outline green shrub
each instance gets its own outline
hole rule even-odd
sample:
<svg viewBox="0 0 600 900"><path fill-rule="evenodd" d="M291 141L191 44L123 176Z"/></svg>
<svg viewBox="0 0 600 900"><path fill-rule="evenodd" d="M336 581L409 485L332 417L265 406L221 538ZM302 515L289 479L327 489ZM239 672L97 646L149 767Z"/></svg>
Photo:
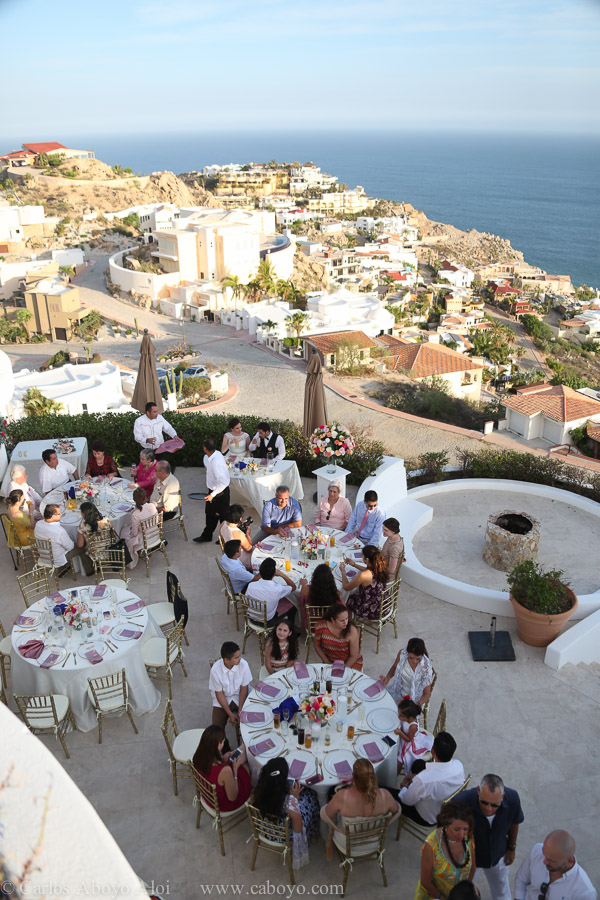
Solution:
<svg viewBox="0 0 600 900"><path fill-rule="evenodd" d="M197 377L189 377L183 379L182 388L182 395L184 398L191 397L196 394L200 395L200 397L204 397L209 393L211 385L210 379L201 376Z"/></svg>
<svg viewBox="0 0 600 900"><path fill-rule="evenodd" d="M57 415L37 417L34 421L24 418L8 425L6 431L15 444L21 441L38 440L53 440L66 436L86 436L89 445L93 440L103 440L118 465L128 465L139 456L140 446L133 440L133 424L139 413L85 413L78 415ZM203 458L202 441L212 436L220 447L223 435L228 429L228 422L235 414L233 410L218 414L194 413L166 413L165 417L187 445L177 453L177 464L181 466L201 466ZM356 442L356 450L352 456L344 457L344 468L349 469L348 483L360 485L365 478L373 473L382 460L384 448L381 442L373 440L354 427L352 432ZM301 427L288 420L271 420L271 427L285 439L287 457L296 461L301 476L309 476L322 464L310 454L307 440L302 433ZM256 433L258 425L264 416L239 416L243 430L252 435Z"/></svg>
<svg viewBox="0 0 600 900"><path fill-rule="evenodd" d="M45 371L51 368L57 368L69 363L69 353L60 349L56 354L44 362L40 367L40 371Z"/></svg>

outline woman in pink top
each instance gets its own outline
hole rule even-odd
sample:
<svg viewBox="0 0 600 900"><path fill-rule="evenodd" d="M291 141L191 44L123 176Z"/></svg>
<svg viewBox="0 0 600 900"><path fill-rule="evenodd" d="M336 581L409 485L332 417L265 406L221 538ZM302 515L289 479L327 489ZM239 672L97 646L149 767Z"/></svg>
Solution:
<svg viewBox="0 0 600 900"><path fill-rule="evenodd" d="M329 485L327 498L323 498L320 502L314 518L314 523L318 525L325 526L341 530L345 530L352 512L352 508L350 502L346 497L342 497L339 483L333 483Z"/></svg>
<svg viewBox="0 0 600 900"><path fill-rule="evenodd" d="M137 565L139 557L138 552L143 546L143 538L141 528L141 521L157 515L157 509L155 504L147 501L146 491L141 487L137 487L133 494L133 498L136 508L132 514L130 525L124 527L121 532L120 537L125 539L131 558L131 563L128 564L128 568L133 569Z"/></svg>
<svg viewBox="0 0 600 900"><path fill-rule="evenodd" d="M154 453L151 449L142 449L140 453L140 462L138 465L136 475L136 486L144 489L148 500L150 500L157 478L156 473L156 468L157 462L155 458Z"/></svg>

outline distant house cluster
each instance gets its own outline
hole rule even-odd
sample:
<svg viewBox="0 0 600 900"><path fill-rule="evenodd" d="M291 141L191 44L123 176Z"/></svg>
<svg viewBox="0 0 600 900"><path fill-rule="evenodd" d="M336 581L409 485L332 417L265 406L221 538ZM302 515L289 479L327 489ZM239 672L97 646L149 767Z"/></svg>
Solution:
<svg viewBox="0 0 600 900"><path fill-rule="evenodd" d="M4 164L11 168L17 168L25 166L33 165L38 157L42 155L46 156L55 154L65 159L73 158L82 159L91 159L95 158L95 152L92 150L81 150L67 147L59 142L40 142L38 143L24 143L20 150L15 150L0 156L0 165Z"/></svg>

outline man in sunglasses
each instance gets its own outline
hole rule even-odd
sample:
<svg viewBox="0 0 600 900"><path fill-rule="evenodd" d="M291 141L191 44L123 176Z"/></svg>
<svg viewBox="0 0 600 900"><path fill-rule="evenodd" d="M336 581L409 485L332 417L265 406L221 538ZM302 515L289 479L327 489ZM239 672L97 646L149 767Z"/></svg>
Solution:
<svg viewBox="0 0 600 900"><path fill-rule="evenodd" d="M492 900L511 900L511 892L509 883L508 868L514 861L519 825L524 819L519 796L516 791L505 787L501 778L493 774L486 774L482 779L479 787L461 792L455 799L472 810L474 817L474 832L477 872L483 868L489 886Z"/></svg>
<svg viewBox="0 0 600 900"><path fill-rule="evenodd" d="M515 900L598 900L598 894L586 872L580 867L575 858L575 842L573 837L565 830L557 830L550 833L543 842L535 845L518 870L515 881L514 892Z"/></svg>
<svg viewBox="0 0 600 900"><path fill-rule="evenodd" d="M382 538L382 527L387 514L378 506L378 494L372 490L365 491L364 500L358 501L346 528L346 533L353 533L365 545L369 544L378 546Z"/></svg>

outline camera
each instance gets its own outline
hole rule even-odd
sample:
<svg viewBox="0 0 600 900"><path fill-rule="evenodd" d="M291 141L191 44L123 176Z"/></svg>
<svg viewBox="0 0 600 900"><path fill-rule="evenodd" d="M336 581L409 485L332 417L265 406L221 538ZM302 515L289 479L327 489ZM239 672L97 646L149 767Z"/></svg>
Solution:
<svg viewBox="0 0 600 900"><path fill-rule="evenodd" d="M246 531L250 526L253 522L253 518L249 515L247 518L241 521L239 526L241 530Z"/></svg>

